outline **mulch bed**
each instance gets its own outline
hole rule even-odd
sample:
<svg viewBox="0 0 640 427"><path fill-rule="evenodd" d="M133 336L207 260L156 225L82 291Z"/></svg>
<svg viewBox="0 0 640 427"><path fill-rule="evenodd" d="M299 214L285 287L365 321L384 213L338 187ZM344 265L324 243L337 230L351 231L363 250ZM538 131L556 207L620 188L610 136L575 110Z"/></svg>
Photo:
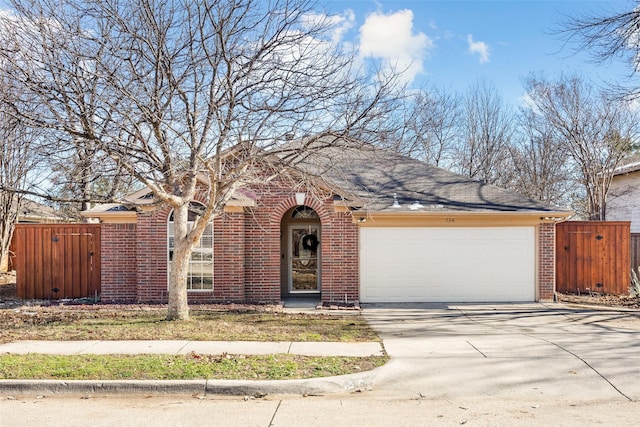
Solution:
<svg viewBox="0 0 640 427"><path fill-rule="evenodd" d="M565 294L557 293L559 302L585 305L617 308L634 309L640 309L640 297L608 295L601 295L597 294L593 295L587 295L583 294L581 295Z"/></svg>

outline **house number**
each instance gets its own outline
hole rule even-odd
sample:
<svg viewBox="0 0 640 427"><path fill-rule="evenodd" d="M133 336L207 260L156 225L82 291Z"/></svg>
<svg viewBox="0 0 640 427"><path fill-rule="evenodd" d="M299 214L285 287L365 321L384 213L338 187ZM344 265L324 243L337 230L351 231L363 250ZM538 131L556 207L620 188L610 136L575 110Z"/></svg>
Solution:
<svg viewBox="0 0 640 427"><path fill-rule="evenodd" d="M445 218L445 223L454 223L455 219L454 221L454 218Z"/></svg>

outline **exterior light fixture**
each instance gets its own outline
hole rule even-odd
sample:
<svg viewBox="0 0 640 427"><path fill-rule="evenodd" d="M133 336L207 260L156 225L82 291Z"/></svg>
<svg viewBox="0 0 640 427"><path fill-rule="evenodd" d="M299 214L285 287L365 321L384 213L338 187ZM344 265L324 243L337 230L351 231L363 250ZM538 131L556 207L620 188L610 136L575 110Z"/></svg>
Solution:
<svg viewBox="0 0 640 427"><path fill-rule="evenodd" d="M400 208L401 206L398 201L396 192L395 194L394 192L393 196L394 200L392 205L391 208Z"/></svg>
<svg viewBox="0 0 640 427"><path fill-rule="evenodd" d="M295 200L297 205L304 205L306 197L306 193L302 192L296 192L295 195Z"/></svg>

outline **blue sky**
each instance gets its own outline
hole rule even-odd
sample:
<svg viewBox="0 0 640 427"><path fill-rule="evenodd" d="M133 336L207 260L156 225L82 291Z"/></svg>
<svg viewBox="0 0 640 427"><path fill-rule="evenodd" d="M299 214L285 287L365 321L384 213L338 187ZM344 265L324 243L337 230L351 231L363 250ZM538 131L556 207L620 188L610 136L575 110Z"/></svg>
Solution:
<svg viewBox="0 0 640 427"><path fill-rule="evenodd" d="M611 1L581 0L510 0L495 1L477 0L325 0L328 12L340 14L343 18L343 41L357 44L365 54L382 59L391 57L399 63L411 63L410 70L405 77L414 88L426 82L463 92L478 78L484 79L496 86L504 100L517 106L523 93L522 78L533 72L544 72L547 77L554 78L562 73L582 75L595 81L610 80L618 81L628 78L628 69L621 61L596 66L586 52L577 54L569 47L563 47L563 41L550 30L558 28L564 14L574 15L590 11L630 10L635 3L624 0Z"/></svg>
<svg viewBox="0 0 640 427"><path fill-rule="evenodd" d="M343 43L355 44L366 55L382 61L390 60L409 68L403 77L410 87L419 87L427 83L464 93L479 77L496 86L505 101L517 106L524 93L522 79L532 72L544 72L548 78L558 77L561 73L582 75L597 82L606 81L623 82L628 80L629 68L621 62L613 62L602 65L594 64L587 52L577 54L569 47L563 48L563 41L550 31L557 28L564 15L574 15L591 11L629 10L637 3L630 0L351 0L317 0L317 13L328 12L339 17L337 40ZM0 0L0 8L6 8L6 0Z"/></svg>

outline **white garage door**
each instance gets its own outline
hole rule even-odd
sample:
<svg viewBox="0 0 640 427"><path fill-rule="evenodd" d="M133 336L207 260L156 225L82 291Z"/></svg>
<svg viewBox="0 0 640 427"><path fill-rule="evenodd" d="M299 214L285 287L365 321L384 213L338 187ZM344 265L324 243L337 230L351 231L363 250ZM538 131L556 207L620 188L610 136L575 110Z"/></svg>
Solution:
<svg viewBox="0 0 640 427"><path fill-rule="evenodd" d="M480 302L535 301L535 227L491 227L487 228L360 228L360 298L362 302Z"/></svg>

